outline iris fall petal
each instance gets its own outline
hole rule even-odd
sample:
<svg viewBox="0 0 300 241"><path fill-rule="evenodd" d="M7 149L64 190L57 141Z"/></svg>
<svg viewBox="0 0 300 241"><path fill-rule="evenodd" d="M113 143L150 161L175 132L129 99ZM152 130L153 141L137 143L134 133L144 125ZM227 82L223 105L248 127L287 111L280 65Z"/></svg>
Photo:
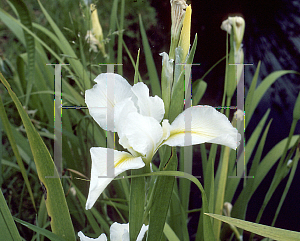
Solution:
<svg viewBox="0 0 300 241"><path fill-rule="evenodd" d="M130 154L126 152L116 151L116 150L99 147L92 147L90 150L92 161L91 176L90 187L88 196L86 204L86 210L90 209L94 204L100 195L107 186L114 178L116 176L127 170L134 169L138 169L144 167L145 165L141 157L134 157ZM113 151L114 158L114 162L107 161L108 151Z"/></svg>
<svg viewBox="0 0 300 241"><path fill-rule="evenodd" d="M189 108L177 116L171 125L170 130L170 137L162 144L166 144L170 146L186 146L185 141L185 120L185 116L189 111L191 120L191 131L190 131L192 139L192 145L199 144L206 142L224 145L229 147L235 150L239 144L241 137L236 128L233 127L229 121L226 116L219 112L215 108L208 106L194 106Z"/></svg>

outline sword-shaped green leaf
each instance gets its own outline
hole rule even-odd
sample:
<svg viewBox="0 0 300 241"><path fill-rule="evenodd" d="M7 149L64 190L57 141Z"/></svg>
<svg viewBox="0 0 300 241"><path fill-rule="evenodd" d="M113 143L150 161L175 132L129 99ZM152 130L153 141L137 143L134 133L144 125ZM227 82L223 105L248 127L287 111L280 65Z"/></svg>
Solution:
<svg viewBox="0 0 300 241"><path fill-rule="evenodd" d="M0 72L0 79L2 83L3 83L16 106L25 128L31 149L33 155L39 178L42 184L45 188L46 196L45 194L46 200L45 200L48 213L51 219L51 227L53 232L66 240L75 240L75 235L69 212L61 182L59 178L45 178L48 176L58 176L56 168L49 152L45 144L31 122L27 114L23 108L20 102L8 83Z"/></svg>

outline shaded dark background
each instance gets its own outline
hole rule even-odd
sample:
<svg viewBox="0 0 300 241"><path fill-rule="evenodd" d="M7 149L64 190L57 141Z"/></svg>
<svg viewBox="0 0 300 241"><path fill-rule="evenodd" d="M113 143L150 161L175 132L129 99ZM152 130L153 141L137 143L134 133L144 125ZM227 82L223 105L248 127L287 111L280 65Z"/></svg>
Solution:
<svg viewBox="0 0 300 241"><path fill-rule="evenodd" d="M253 66L245 66L245 92L246 94L259 61L262 60L258 84L269 74L277 70L293 70L300 71L300 1L277 0L273 1L230 1L188 1L192 6L192 42L196 32L198 36L198 43L194 63L200 63L200 66L193 67L192 77L193 81L199 78L214 64L226 54L226 32L220 29L221 22L231 15L239 15L244 17L246 24L244 39L243 43L245 56L244 63L253 63ZM288 136L290 126L292 122L292 115L295 101L300 90L300 76L289 74L278 79L265 94L253 116L246 132L246 138L250 135L267 109L272 108L268 120L273 119L264 149L263 156L277 143ZM300 173L299 167L277 220L275 226L286 229L300 231L300 196L299 191L300 181L298 177ZM161 57L157 57L158 53L164 51L168 52L170 35L169 30L171 25L170 16L170 1L151 1L157 12L158 24L156 33L150 31L147 36L156 35L151 44L154 51L154 57L158 63ZM223 89L225 61L214 69L205 79L207 83L207 90L200 104L208 104L216 107L221 104ZM275 168L273 168L249 203L246 220L255 221L258 212L273 177ZM260 223L270 225L273 218L287 179L285 179L274 194L261 219ZM199 204L199 192L195 191L196 195L191 196L191 208L197 208ZM190 228L191 233L196 232L192 220L198 221L198 217L192 217ZM199 166L195 166L193 175L199 175ZM298 122L295 133L300 134L300 126Z"/></svg>

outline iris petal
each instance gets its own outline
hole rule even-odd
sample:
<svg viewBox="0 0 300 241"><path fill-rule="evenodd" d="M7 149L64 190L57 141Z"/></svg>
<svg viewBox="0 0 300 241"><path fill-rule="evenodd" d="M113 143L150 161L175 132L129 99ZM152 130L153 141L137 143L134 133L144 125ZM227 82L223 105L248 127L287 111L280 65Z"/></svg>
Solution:
<svg viewBox="0 0 300 241"><path fill-rule="evenodd" d="M92 147L90 150L92 161L91 176L90 187L88 196L86 204L86 210L90 209L94 204L100 195L107 186L114 178L116 176L127 170L134 169L138 169L144 167L145 165L141 158L142 157L134 157L128 153L100 147ZM109 150L113 152L114 158L114 162L107 161L108 151Z"/></svg>
<svg viewBox="0 0 300 241"><path fill-rule="evenodd" d="M121 135L125 138L120 139L120 144L129 150L132 148L135 151L139 153L148 159L149 157L151 161L151 159L158 144L160 144L163 134L163 130L161 126L157 120L152 117L144 116L138 113L131 112L124 121L124 124Z"/></svg>
<svg viewBox="0 0 300 241"><path fill-rule="evenodd" d="M224 145L229 147L235 150L239 144L241 137L236 128L233 127L229 121L226 116L217 111L215 108L208 106L194 106L189 108L177 116L171 125L170 130L170 137L162 144L166 144L170 146L183 146L199 144L206 142ZM191 129L186 131L185 132L186 125L186 121L188 121L188 113L190 113ZM191 143L185 143L185 134L190 132L191 136Z"/></svg>
<svg viewBox="0 0 300 241"><path fill-rule="evenodd" d="M148 86L141 82L136 84L132 87L132 91L133 91L137 98L137 105L139 108L139 113L145 116L153 117L154 118L159 122L161 122L165 112L163 100L159 97L157 96L153 97L149 96L149 91Z"/></svg>
<svg viewBox="0 0 300 241"><path fill-rule="evenodd" d="M120 102L126 99L131 97L136 98L131 90L132 86L121 76L117 74L109 73L104 73L97 76L95 80L94 80L97 84L94 85L92 89L87 90L85 93L85 101L88 107L90 114L94 119L100 126L102 128L106 130L112 131L116 131L116 127L114 128L107 128L107 113L113 113L115 105ZM108 93L114 93L113 95ZM108 87L111 86L111 88Z"/></svg>
<svg viewBox="0 0 300 241"><path fill-rule="evenodd" d="M80 239L80 241L107 241L107 238L105 234L104 233L99 236L98 238L94 239L95 238L90 238L86 236L80 231L79 233L78 231L78 235Z"/></svg>

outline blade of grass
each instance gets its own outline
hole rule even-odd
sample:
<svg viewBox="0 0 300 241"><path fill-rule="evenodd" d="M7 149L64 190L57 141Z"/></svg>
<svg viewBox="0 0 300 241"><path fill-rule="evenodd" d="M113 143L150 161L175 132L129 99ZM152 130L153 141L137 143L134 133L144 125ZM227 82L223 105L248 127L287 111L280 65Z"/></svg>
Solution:
<svg viewBox="0 0 300 241"><path fill-rule="evenodd" d="M151 50L146 33L145 29L143 24L141 15L139 13L139 22L142 39L144 50L146 61L146 63L148 71L151 87L152 92L152 96L158 95L157 96L161 97L161 91L159 78L157 72L153 58Z"/></svg>
<svg viewBox="0 0 300 241"><path fill-rule="evenodd" d="M1 238L3 238L8 241L21 241L21 238L17 228L14 222L13 218L7 205L5 199L3 195L2 190L0 190L0 220L1 234Z"/></svg>
<svg viewBox="0 0 300 241"><path fill-rule="evenodd" d="M150 210L149 221L149 226L147 240L150 241L157 241L161 240L166 219L167 214L169 207L175 181L175 177L158 177L156 181L155 186L153 192L153 205ZM168 171L173 171L177 169L177 155L176 148L172 147L172 154L167 164L164 169Z"/></svg>
<svg viewBox="0 0 300 241"><path fill-rule="evenodd" d="M176 241L180 241L178 237L177 237L175 233L170 226L166 223L165 224L164 229L163 231L166 236L168 240Z"/></svg>
<svg viewBox="0 0 300 241"><path fill-rule="evenodd" d="M221 214L223 209L225 193L226 184L228 176L228 166L229 160L230 148L229 147L225 147L225 149L222 161L221 162L221 172L219 180L216 198L215 208L214 213ZM215 236L217 239L218 241L220 234L221 222L216 220L214 220L214 232Z"/></svg>
<svg viewBox="0 0 300 241"><path fill-rule="evenodd" d="M300 75L298 72L290 70L279 70L281 71L276 71L267 76L257 88L253 94L255 97L251 103L251 109L248 110L247 113L248 118L246 117L248 121L250 120L256 108L262 97L272 84L279 78L284 75L289 74L296 74Z"/></svg>
<svg viewBox="0 0 300 241"><path fill-rule="evenodd" d="M25 106L28 106L29 99L33 84L34 76L35 56L35 43L34 39L30 34L23 30L24 35L26 44L26 51L28 55L28 79L27 77L28 83L27 81L26 95ZM17 0L9 0L14 6L18 12L21 23L29 29L29 30L33 31L32 23L30 15L28 9L26 5L23 1Z"/></svg>
<svg viewBox="0 0 300 241"><path fill-rule="evenodd" d="M276 240L287 241L298 241L300 236L300 232L290 231L288 230L271 227L266 225L258 224L242 220L215 214L207 213L205 214L214 218L227 223L256 234Z"/></svg>
<svg viewBox="0 0 300 241"><path fill-rule="evenodd" d="M109 59L110 63L115 63L115 52L113 48L114 48L115 39L115 35L113 33L116 29L116 22L118 18L117 14L118 4L118 0L114 0L113 3L112 10L111 8L110 20L109 31L111 35L110 36L110 40L108 44Z"/></svg>
<svg viewBox="0 0 300 241"><path fill-rule="evenodd" d="M65 239L53 233L48 230L41 228L37 226L36 226L24 221L17 218L14 218L15 221L19 223L36 232L43 235L53 241L65 241Z"/></svg>
<svg viewBox="0 0 300 241"><path fill-rule="evenodd" d="M250 87L248 91L245 103L245 111L247 114L245 116L245 128L246 128L251 118L250 114L249 116L248 114L248 110L252 109L252 102L253 98L257 83L258 76L260 69L261 61L259 61L259 62L252 80L251 83Z"/></svg>
<svg viewBox="0 0 300 241"><path fill-rule="evenodd" d="M258 124L248 141L245 147L246 151L245 154L245 158L243 154L239 157L238 162L243 162L242 158L244 158L245 165L247 165L254 149L257 144L258 140L265 125L265 124L270 112L270 108L268 110ZM226 201L231 202L238 186L239 182L239 178L229 178L226 192L225 197ZM230 175L235 176L236 176L236 170L234 169L230 171Z"/></svg>
<svg viewBox="0 0 300 241"><path fill-rule="evenodd" d="M292 163L293 166L292 167L291 174L290 172L289 178L286 184L286 186L282 195L279 203L277 207L275 215L272 222L271 226L274 226L275 223L281 208L288 192L292 182L294 178L295 173L298 165L298 163L300 156L299 152L299 148L298 147L296 154Z"/></svg>
<svg viewBox="0 0 300 241"><path fill-rule="evenodd" d="M47 207L48 213L51 218L51 227L53 232L59 236L64 238L67 240L75 240L75 235L69 212L64 194L60 180L57 178L45 178L48 176L52 176L56 173L58 175L53 161L47 148L45 144L31 122L29 118L18 99L12 90L9 84L0 72L0 79L2 83L3 83L12 99L13 99L26 130L27 135L38 173L39 178L46 189L47 193L46 205Z"/></svg>
<svg viewBox="0 0 300 241"><path fill-rule="evenodd" d="M118 74L122 76L123 76L123 66L121 65L123 62L123 49L122 44L123 40L123 36L124 18L125 4L125 0L121 0L120 18L120 24L118 30L118 44L117 57L118 69Z"/></svg>
<svg viewBox="0 0 300 241"><path fill-rule="evenodd" d="M208 207L208 203L206 194L204 189L202 185L197 178L190 174L178 171L156 171L158 172L153 172L140 175L131 176L127 176L119 178L115 178L114 180L119 180L123 178L130 178L146 176L175 176L184 178L188 179L193 182L197 186L201 193L202 203L202 207L201 211L203 211L202 214L207 213ZM200 226L198 224L198 230L197 232L196 241L200 240L203 236L205 241L215 241L212 225L211 220L212 219L205 215L203 215L203 232L199 232L199 230L201 230Z"/></svg>
<svg viewBox="0 0 300 241"><path fill-rule="evenodd" d="M82 79L82 83L78 82L78 87L80 87L82 91L90 88L91 86L91 82L90 84L89 78L86 71L79 60L71 46L61 31L48 13L39 0L38 1L38 2L42 11L58 38L60 43L58 46L64 54L70 56L70 58L68 58L70 65L73 69L77 76L81 79ZM59 62L62 63L64 62Z"/></svg>
<svg viewBox="0 0 300 241"><path fill-rule="evenodd" d="M10 143L15 156L18 164L20 168L21 173L23 177L31 200L35 210L36 210L36 207L33 194L29 180L22 160L16 144L15 137L12 132L6 112L3 104L1 96L0 98L0 116L9 141Z"/></svg>
<svg viewBox="0 0 300 241"><path fill-rule="evenodd" d="M125 42L123 40L123 46L125 49L128 55L135 70L135 76L136 74L137 72L139 79L140 82L143 82L140 74L138 69L139 63L140 48L138 51L137 62L135 63L133 58ZM135 83L135 79L134 80L134 85ZM135 78L137 77L133 77Z"/></svg>
<svg viewBox="0 0 300 241"><path fill-rule="evenodd" d="M142 226L143 222L144 211L145 201L145 178L143 177L139 177L137 178L133 178L131 181L130 189L129 210L129 224L130 222L129 231L130 239L131 241L135 241L137 238ZM143 169L133 170L131 170L132 175L136 175L141 174L145 171L144 167Z"/></svg>

